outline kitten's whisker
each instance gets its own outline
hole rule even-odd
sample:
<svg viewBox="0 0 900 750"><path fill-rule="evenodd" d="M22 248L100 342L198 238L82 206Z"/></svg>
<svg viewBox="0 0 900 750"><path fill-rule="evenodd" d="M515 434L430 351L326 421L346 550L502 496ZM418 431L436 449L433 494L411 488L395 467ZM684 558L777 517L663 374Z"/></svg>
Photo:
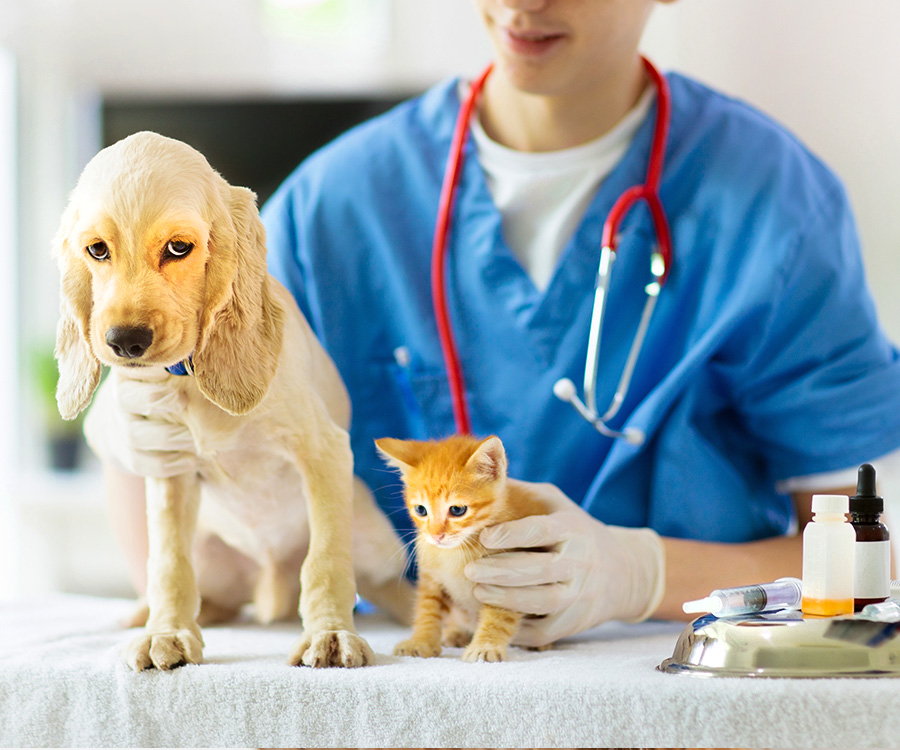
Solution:
<svg viewBox="0 0 900 750"><path fill-rule="evenodd" d="M478 539L475 538L475 534L464 539L460 546L465 560L466 564L479 559L484 556L485 549Z"/></svg>
<svg viewBox="0 0 900 750"><path fill-rule="evenodd" d="M381 485L373 489L374 494L378 494L384 492L391 492L390 497L395 498L402 498L403 494L404 486L402 482L396 482L396 483Z"/></svg>
<svg viewBox="0 0 900 750"><path fill-rule="evenodd" d="M398 540L400 543L400 548L393 552L385 562L383 567L388 567L398 555L402 555L403 559L403 566L397 580L402 580L408 577L409 572L414 562L414 555L415 537L416 533L413 529L412 531L398 532Z"/></svg>
<svg viewBox="0 0 900 750"><path fill-rule="evenodd" d="M398 555L402 555L404 563L401 577L405 577L408 572L412 561L409 552L409 545L402 542L401 539L401 546L393 553L390 556L385 562L384 567L387 567Z"/></svg>
<svg viewBox="0 0 900 750"><path fill-rule="evenodd" d="M414 561L413 557L406 555L403 568L398 578L401 581L405 579L409 579L409 574Z"/></svg>
<svg viewBox="0 0 900 750"><path fill-rule="evenodd" d="M403 554L404 560L404 564L398 580L409 579L409 573L415 561L415 548L416 540L414 536L415 532L407 532L399 537L403 548L393 554Z"/></svg>

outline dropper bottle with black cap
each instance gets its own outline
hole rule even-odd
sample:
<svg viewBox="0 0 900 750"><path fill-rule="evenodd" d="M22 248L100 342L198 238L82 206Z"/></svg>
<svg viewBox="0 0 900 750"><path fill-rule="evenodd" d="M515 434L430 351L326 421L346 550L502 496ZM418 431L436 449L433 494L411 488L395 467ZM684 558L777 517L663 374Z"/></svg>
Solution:
<svg viewBox="0 0 900 750"><path fill-rule="evenodd" d="M884 601L890 597L890 537L888 529L881 521L884 505L883 498L876 494L876 472L871 464L862 464L858 471L857 493L849 498L850 520L856 534L854 561L855 578L854 589L854 610L858 612L866 605Z"/></svg>

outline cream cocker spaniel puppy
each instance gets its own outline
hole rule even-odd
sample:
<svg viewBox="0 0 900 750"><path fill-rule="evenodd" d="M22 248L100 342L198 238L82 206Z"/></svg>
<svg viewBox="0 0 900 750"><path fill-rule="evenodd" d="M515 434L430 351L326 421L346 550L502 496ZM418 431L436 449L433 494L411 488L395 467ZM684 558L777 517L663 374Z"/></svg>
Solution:
<svg viewBox="0 0 900 750"><path fill-rule="evenodd" d="M146 628L126 649L126 659L135 670L201 662L203 642L197 620L202 602L221 613L253 600L260 621L289 617L299 607L304 630L290 656L291 663L318 666L358 666L373 662L372 650L353 628L355 591L351 535L357 543L356 565L361 592L402 617L409 617L410 591L402 579L403 555L399 540L361 481L355 478L347 428L350 416L348 397L335 366L317 341L290 294L266 272L265 235L251 190L228 185L199 152L183 143L145 131L99 152L84 169L62 219L54 247L61 272L61 313L57 343L60 377L57 395L61 415L70 420L88 406L100 380L102 364L113 368L90 407L92 412L118 408L109 381L156 370L184 405L178 417L193 435L200 469L168 479L146 479L149 548ZM192 376L164 375L163 368L187 361Z"/></svg>

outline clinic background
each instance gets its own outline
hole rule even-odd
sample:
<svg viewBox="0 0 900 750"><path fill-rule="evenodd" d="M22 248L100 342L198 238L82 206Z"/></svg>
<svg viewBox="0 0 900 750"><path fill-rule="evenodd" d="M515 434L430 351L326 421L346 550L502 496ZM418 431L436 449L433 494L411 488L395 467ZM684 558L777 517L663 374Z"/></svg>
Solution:
<svg viewBox="0 0 900 750"><path fill-rule="evenodd" d="M98 465L86 450L76 471L50 469L48 438L57 429L48 414L42 363L52 346L58 308L58 277L48 249L68 194L85 162L101 147L117 103L136 108L150 103L197 108L262 103L258 126L271 125L281 106L311 113L319 105L324 128L342 124L333 106L348 102L365 105L340 116L344 118L413 94L450 74L475 75L490 58L489 46L471 2L457 0L0 0L0 384L0 598L52 591L129 596L125 568L109 529ZM883 323L894 342L900 342L900 98L895 81L900 65L900 4L895 0L727 0L683 0L656 8L642 48L663 69L680 70L754 105L789 127L844 179L857 217L869 282ZM900 524L900 482L882 476L889 523ZM255 146L266 137L238 139L231 148L252 164ZM274 167L276 183L296 165L287 138L284 164ZM231 180L227 167L208 154L213 165ZM247 185L265 195L268 185ZM224 128L212 118L208 128Z"/></svg>

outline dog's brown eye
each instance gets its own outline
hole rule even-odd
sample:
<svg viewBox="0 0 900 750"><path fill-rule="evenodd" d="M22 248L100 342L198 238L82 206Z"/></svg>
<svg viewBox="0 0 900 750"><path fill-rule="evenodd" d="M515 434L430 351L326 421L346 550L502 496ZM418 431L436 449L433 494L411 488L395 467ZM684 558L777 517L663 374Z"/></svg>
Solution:
<svg viewBox="0 0 900 750"><path fill-rule="evenodd" d="M103 242L96 242L86 247L87 252L96 260L101 261L109 259L110 256L108 246Z"/></svg>
<svg viewBox="0 0 900 750"><path fill-rule="evenodd" d="M171 257L178 258L183 257L190 253L194 246L194 244L179 240L172 240L167 243L166 248L166 254Z"/></svg>

